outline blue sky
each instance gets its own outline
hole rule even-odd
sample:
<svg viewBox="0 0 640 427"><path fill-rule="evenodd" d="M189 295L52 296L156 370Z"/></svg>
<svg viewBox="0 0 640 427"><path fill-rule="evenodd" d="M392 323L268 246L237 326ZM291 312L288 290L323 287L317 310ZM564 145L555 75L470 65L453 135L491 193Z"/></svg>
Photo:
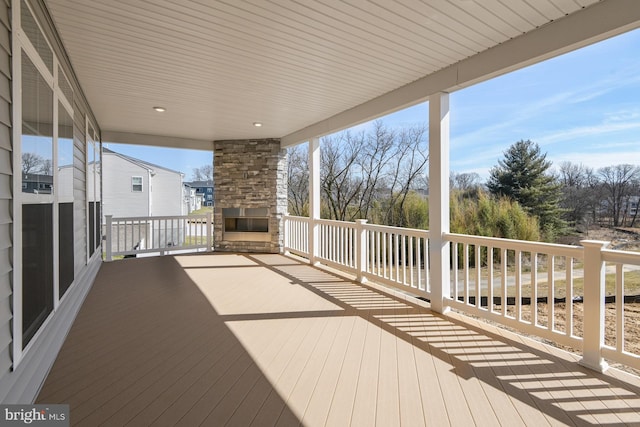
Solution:
<svg viewBox="0 0 640 427"><path fill-rule="evenodd" d="M453 93L450 97L451 125L451 170L458 172L476 172L486 179L489 170L511 144L522 139L529 139L539 144L549 159L556 165L563 161L579 162L594 168L623 163L640 164L640 29ZM109 144L109 149L182 171L188 179L192 169L210 161L210 153L184 150L139 147ZM386 125L393 127L412 126L427 123L428 104L420 104L382 118ZM370 124L361 124L358 129L366 129Z"/></svg>

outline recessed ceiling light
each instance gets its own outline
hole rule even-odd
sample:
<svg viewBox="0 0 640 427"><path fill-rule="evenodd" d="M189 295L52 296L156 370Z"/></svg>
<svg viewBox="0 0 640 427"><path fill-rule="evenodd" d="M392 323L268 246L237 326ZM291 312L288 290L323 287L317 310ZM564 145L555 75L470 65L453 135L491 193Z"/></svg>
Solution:
<svg viewBox="0 0 640 427"><path fill-rule="evenodd" d="M154 106L156 107L153 107L153 111L154 110L157 112L165 112L166 110L166 108L158 106Z"/></svg>
<svg viewBox="0 0 640 427"><path fill-rule="evenodd" d="M260 122L255 122L254 121L253 126L257 127L261 127L263 124Z"/></svg>

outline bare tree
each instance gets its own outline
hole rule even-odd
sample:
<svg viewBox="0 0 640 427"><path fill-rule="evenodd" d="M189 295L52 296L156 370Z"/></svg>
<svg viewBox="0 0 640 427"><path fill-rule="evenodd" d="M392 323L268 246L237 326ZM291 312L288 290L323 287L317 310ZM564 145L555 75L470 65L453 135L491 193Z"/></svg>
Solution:
<svg viewBox="0 0 640 427"><path fill-rule="evenodd" d="M303 216L308 216L309 212L309 178L308 155L308 145L298 145L288 150L288 202L289 211L292 215Z"/></svg>
<svg viewBox="0 0 640 427"><path fill-rule="evenodd" d="M594 174L592 169L587 167L580 163L573 163L566 161L560 164L558 172L558 179L562 187L562 195L561 206L565 211L565 215L570 224L577 227L583 224L588 224L588 215L590 211L594 211L599 200L598 193L594 180Z"/></svg>
<svg viewBox="0 0 640 427"><path fill-rule="evenodd" d="M52 176L53 174L53 167L52 160L50 159L44 159L41 166L40 171L43 175L48 175Z"/></svg>
<svg viewBox="0 0 640 427"><path fill-rule="evenodd" d="M208 164L199 167L193 168L192 173L192 181L211 181L213 178L213 166Z"/></svg>
<svg viewBox="0 0 640 427"><path fill-rule="evenodd" d="M376 121L369 132L344 132L321 139L321 195L322 217L350 221L361 218L393 225L403 226L407 216L402 214L409 192L425 182L425 172L428 160L425 125L396 131L385 126L382 121ZM308 169L307 150L299 148L289 150L289 209L294 215L308 215Z"/></svg>
<svg viewBox="0 0 640 427"><path fill-rule="evenodd" d="M380 186L384 181L389 173L389 165L392 159L395 148L395 142L396 134L387 128L381 120L376 120L373 125L374 127L371 133L366 136L366 143L362 144L360 151L358 161L358 165L364 178L361 197L359 199L358 213L360 218L370 218L370 211L379 195Z"/></svg>
<svg viewBox="0 0 640 427"><path fill-rule="evenodd" d="M457 173L452 171L450 175L450 185L451 189L457 189L463 192L467 192L473 190L477 188L481 185L481 178L479 174L474 172L468 173Z"/></svg>
<svg viewBox="0 0 640 427"><path fill-rule="evenodd" d="M394 167L391 172L389 202L386 213L385 224L397 226L407 226L404 222L405 216L401 214L404 210L404 205L410 191L415 188L415 183L421 178L426 169L428 161L428 156L426 136L427 129L424 125L419 127L405 128L399 134L396 143L396 149L393 156L394 162Z"/></svg>
<svg viewBox="0 0 640 427"><path fill-rule="evenodd" d="M326 137L321 140L321 189L325 199L329 217L341 221L358 219L359 213L357 209L350 209L361 194L364 180L358 165L360 150L365 140L363 132L355 135L347 131L332 137Z"/></svg>
<svg viewBox="0 0 640 427"><path fill-rule="evenodd" d="M629 164L620 164L618 165L605 167L598 170L604 192L606 206L610 214L613 226L620 226L623 216L625 207L628 203L632 188L634 188L640 178L640 168Z"/></svg>
<svg viewBox="0 0 640 427"><path fill-rule="evenodd" d="M43 157L36 153L28 152L23 152L22 155L22 172L26 174L31 174L40 173L42 170L43 164L45 160Z"/></svg>

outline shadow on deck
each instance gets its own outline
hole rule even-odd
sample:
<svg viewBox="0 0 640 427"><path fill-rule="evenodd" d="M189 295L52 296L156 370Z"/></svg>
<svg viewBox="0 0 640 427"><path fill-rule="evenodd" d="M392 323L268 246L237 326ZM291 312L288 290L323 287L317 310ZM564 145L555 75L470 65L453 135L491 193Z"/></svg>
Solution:
<svg viewBox="0 0 640 427"><path fill-rule="evenodd" d="M375 287L356 284L341 276L279 255L207 254L125 260L104 264L38 397L38 403L70 403L72 424L82 425L280 425L492 425L624 425L640 423L640 379L614 370L604 376L578 366L576 356L455 314L445 317L433 314L423 303L398 293L386 293Z"/></svg>

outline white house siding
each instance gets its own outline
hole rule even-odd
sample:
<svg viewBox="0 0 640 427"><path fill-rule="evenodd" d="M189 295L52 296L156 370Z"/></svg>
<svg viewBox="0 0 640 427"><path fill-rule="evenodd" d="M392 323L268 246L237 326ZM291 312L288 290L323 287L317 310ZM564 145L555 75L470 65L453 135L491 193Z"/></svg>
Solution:
<svg viewBox="0 0 640 427"><path fill-rule="evenodd" d="M151 216L169 216L182 214L182 206L183 194L182 190L183 186L181 175L173 171L165 170L159 168L155 168L151 181Z"/></svg>
<svg viewBox="0 0 640 427"><path fill-rule="evenodd" d="M11 95L11 71L10 10L7 2L1 0L0 5L0 385L10 371L12 362L11 356L12 334L12 281L12 210L12 159L11 116L10 109L12 100Z"/></svg>
<svg viewBox="0 0 640 427"><path fill-rule="evenodd" d="M103 214L117 217L150 216L149 207L149 170L124 158L117 154L113 153L103 152ZM132 176L138 176L142 177L143 185L143 192L134 192L132 189Z"/></svg>
<svg viewBox="0 0 640 427"><path fill-rule="evenodd" d="M74 171L73 164L68 166L58 168L58 178L57 185L55 191L58 195L61 200L71 200L74 194L73 187Z"/></svg>
<svg viewBox="0 0 640 427"><path fill-rule="evenodd" d="M101 264L101 255L97 250L87 266L86 229L85 142L85 121L86 115L95 124L92 114L75 80L71 81L75 93L74 108L74 166L73 177L74 199L74 242L75 262L74 281L57 308L32 342L17 366L13 366L12 343L13 303L12 262L14 249L12 245L13 212L12 193L13 180L12 157L13 153L11 112L12 102L11 81L12 77L11 60L12 45L10 0L0 0L0 403L30 403L34 401L39 389L48 373ZM32 0L34 13L67 75L73 77L58 35L54 31L52 23L42 0ZM19 161L14 174L19 175Z"/></svg>
<svg viewBox="0 0 640 427"><path fill-rule="evenodd" d="M75 275L77 277L87 263L87 228L86 195L86 161L85 115L80 113L84 110L76 103L74 103L74 114L74 128L73 133L74 137L73 179L74 203L74 253Z"/></svg>

